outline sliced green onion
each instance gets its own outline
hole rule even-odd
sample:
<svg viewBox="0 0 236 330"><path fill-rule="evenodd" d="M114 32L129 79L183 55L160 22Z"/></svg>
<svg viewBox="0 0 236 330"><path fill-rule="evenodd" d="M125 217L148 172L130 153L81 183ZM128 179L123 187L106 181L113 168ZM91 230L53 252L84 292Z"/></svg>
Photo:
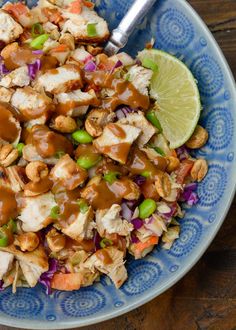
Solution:
<svg viewBox="0 0 236 330"><path fill-rule="evenodd" d="M146 178L149 178L150 176L150 172L149 171L145 171L141 173L141 177L142 176Z"/></svg>
<svg viewBox="0 0 236 330"><path fill-rule="evenodd" d="M7 226L10 230L12 233L16 233L17 231L17 226L16 221L15 221L12 219L10 219L10 220L7 225Z"/></svg>
<svg viewBox="0 0 236 330"><path fill-rule="evenodd" d="M87 33L89 37L93 37L97 36L97 31L96 27L97 23L88 23L87 26Z"/></svg>
<svg viewBox="0 0 236 330"><path fill-rule="evenodd" d="M88 211L89 207L85 200L84 199L80 199L77 201L80 208L80 212L84 214Z"/></svg>
<svg viewBox="0 0 236 330"><path fill-rule="evenodd" d="M39 37L38 36L43 34L44 32L42 25L40 23L36 23L32 26L31 30L31 34L33 38Z"/></svg>
<svg viewBox="0 0 236 330"><path fill-rule="evenodd" d="M89 155L84 155L80 156L77 160L77 164L81 167L85 169L89 169L96 165L102 158L100 155L97 155L95 158L95 155L91 155L87 154Z"/></svg>
<svg viewBox="0 0 236 330"><path fill-rule="evenodd" d="M18 143L16 147L16 148L18 151L19 156L22 156L23 149L25 145L24 143Z"/></svg>
<svg viewBox="0 0 236 330"><path fill-rule="evenodd" d="M154 61L149 58L144 58L142 62L142 66L148 69L150 69L155 72L159 71L158 70L158 66Z"/></svg>
<svg viewBox="0 0 236 330"><path fill-rule="evenodd" d="M157 147L152 148L159 154L164 157L167 155L165 153L161 148Z"/></svg>
<svg viewBox="0 0 236 330"><path fill-rule="evenodd" d="M106 238L104 238L99 242L101 243L99 243L101 248L107 248L105 247L109 246L113 245L113 242L110 240Z"/></svg>
<svg viewBox="0 0 236 330"><path fill-rule="evenodd" d="M0 228L0 247L4 247L8 246L9 243L9 239L6 231L4 228Z"/></svg>
<svg viewBox="0 0 236 330"><path fill-rule="evenodd" d="M155 201L151 199L145 199L139 206L139 216L141 219L145 219L152 215L155 211L157 207L157 205Z"/></svg>
<svg viewBox="0 0 236 330"><path fill-rule="evenodd" d="M55 206L51 209L50 216L52 219L57 219L58 218L60 213L60 209L59 206Z"/></svg>
<svg viewBox="0 0 236 330"><path fill-rule="evenodd" d="M59 159L66 154L65 153L64 151L57 151L55 154L55 158Z"/></svg>
<svg viewBox="0 0 236 330"><path fill-rule="evenodd" d="M72 135L72 138L77 142L83 144L87 144L92 142L93 140L93 138L87 131L83 130L79 130L75 131Z"/></svg>
<svg viewBox="0 0 236 330"><path fill-rule="evenodd" d="M106 181L110 184L114 183L117 179L117 176L121 174L120 172L113 172L111 171L106 174L104 174L104 177L103 177L105 181Z"/></svg>
<svg viewBox="0 0 236 330"><path fill-rule="evenodd" d="M31 47L35 49L42 49L44 44L48 39L49 38L49 34L42 34L31 41L30 46Z"/></svg>
<svg viewBox="0 0 236 330"><path fill-rule="evenodd" d="M130 79L131 75L129 74L127 74L125 78L126 81L130 81Z"/></svg>
<svg viewBox="0 0 236 330"><path fill-rule="evenodd" d="M151 110L146 113L146 118L158 129L159 133L162 133L162 128L160 123L158 119L154 110Z"/></svg>

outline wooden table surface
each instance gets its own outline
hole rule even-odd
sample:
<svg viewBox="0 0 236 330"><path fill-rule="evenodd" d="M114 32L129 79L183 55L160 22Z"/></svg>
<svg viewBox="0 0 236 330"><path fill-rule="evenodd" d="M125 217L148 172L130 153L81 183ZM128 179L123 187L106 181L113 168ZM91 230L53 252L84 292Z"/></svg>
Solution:
<svg viewBox="0 0 236 330"><path fill-rule="evenodd" d="M81 328L81 330L192 330L236 330L236 198L220 231L208 250L201 259L187 275L173 287L163 294L152 301L132 312L109 321L104 322L97 325ZM213 33L216 39L223 51L236 78L236 0L188 0L191 4L205 21ZM10 330L10 328L0 325L0 330Z"/></svg>

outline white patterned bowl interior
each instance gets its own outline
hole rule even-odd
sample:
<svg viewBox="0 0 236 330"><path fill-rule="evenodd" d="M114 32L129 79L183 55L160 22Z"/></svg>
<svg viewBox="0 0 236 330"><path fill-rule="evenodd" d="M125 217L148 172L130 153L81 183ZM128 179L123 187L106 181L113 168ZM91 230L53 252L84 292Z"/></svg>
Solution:
<svg viewBox="0 0 236 330"><path fill-rule="evenodd" d="M40 285L33 289L19 289L14 296L9 289L1 293L0 302L0 323L8 325L27 328L54 329L76 327L94 323L111 318L124 313L141 305L163 292L177 281L192 267L205 251L220 227L225 217L233 197L235 189L235 172L236 164L235 160L236 142L235 136L236 102L235 85L230 71L221 52L204 24L185 0L159 0L149 16L140 23L138 30L130 39L127 51L134 55L153 37L157 40L154 46L169 52L182 59L191 69L198 82L203 108L201 119L201 124L206 127L209 133L209 140L206 146L201 150L196 152L196 156L204 156L209 162L209 172L206 178L198 187L198 192L200 199L199 204L190 209L186 209L186 216L182 222L181 235L170 251L164 251L159 247L143 260L135 261L131 258L127 262L129 279L120 290L116 290L108 278L102 278L101 282L91 287L84 288L76 292L56 292L51 296L46 296L45 291ZM97 0L98 9L101 15L105 17L111 28L115 28L133 1L126 0ZM27 1L33 6L34 1Z"/></svg>

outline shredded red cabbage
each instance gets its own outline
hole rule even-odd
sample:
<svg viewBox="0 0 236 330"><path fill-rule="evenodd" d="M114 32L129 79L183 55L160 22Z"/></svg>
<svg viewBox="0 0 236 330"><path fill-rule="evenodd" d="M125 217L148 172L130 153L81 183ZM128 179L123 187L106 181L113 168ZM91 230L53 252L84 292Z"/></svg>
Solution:
<svg viewBox="0 0 236 330"><path fill-rule="evenodd" d="M140 241L137 236L133 233L131 233L131 242L134 243L139 243Z"/></svg>
<svg viewBox="0 0 236 330"><path fill-rule="evenodd" d="M94 235L93 241L94 243L95 251L96 251L100 249L101 249L100 243L102 239L98 232L96 231Z"/></svg>
<svg viewBox="0 0 236 330"><path fill-rule="evenodd" d="M32 64L28 64L28 74L31 80L34 80L36 76L38 71L39 71L41 67L41 63L40 59L38 59Z"/></svg>
<svg viewBox="0 0 236 330"><path fill-rule="evenodd" d="M133 213L132 211L128 206L126 202L123 202L121 205L122 210L121 212L121 216L128 221L132 221L131 220Z"/></svg>
<svg viewBox="0 0 236 330"><path fill-rule="evenodd" d="M32 54L36 55L40 55L44 54L43 50L34 50L33 49Z"/></svg>
<svg viewBox="0 0 236 330"><path fill-rule="evenodd" d="M139 186L140 186L145 183L146 179L145 177L140 175L136 175L133 179L134 182Z"/></svg>
<svg viewBox="0 0 236 330"><path fill-rule="evenodd" d="M119 59L111 70L111 73L113 73L115 69L120 67L124 65L123 64Z"/></svg>
<svg viewBox="0 0 236 330"><path fill-rule="evenodd" d="M4 281L2 280L0 280L0 291L2 291L6 288L3 287L4 283Z"/></svg>
<svg viewBox="0 0 236 330"><path fill-rule="evenodd" d="M141 60L137 59L136 58L135 64L140 65L141 67L142 63Z"/></svg>
<svg viewBox="0 0 236 330"><path fill-rule="evenodd" d="M190 154L189 156L189 149L187 147L183 145L183 146L180 147L176 149L177 155L180 161L182 161L189 158Z"/></svg>
<svg viewBox="0 0 236 330"><path fill-rule="evenodd" d="M132 211L134 211L138 203L138 200L123 200Z"/></svg>
<svg viewBox="0 0 236 330"><path fill-rule="evenodd" d="M84 70L88 72L92 72L96 71L97 67L95 63L92 61L90 61L86 63L84 67Z"/></svg>
<svg viewBox="0 0 236 330"><path fill-rule="evenodd" d="M136 219L131 220L131 222L136 230L140 229L143 225L144 224L142 219L138 218L134 218Z"/></svg>
<svg viewBox="0 0 236 330"><path fill-rule="evenodd" d="M189 205L191 206L195 205L198 201L199 200L198 196L196 192L194 192L197 188L197 184L195 183L191 183L187 185L186 185L182 194L180 198L181 201L185 202Z"/></svg>
<svg viewBox="0 0 236 330"><path fill-rule="evenodd" d="M46 272L45 272L42 274L41 275L38 282L45 286L46 290L46 294L49 295L52 293L51 285L51 281L55 273L58 269L58 260L54 259L50 258L52 259L49 259L49 270Z"/></svg>
<svg viewBox="0 0 236 330"><path fill-rule="evenodd" d="M4 75L9 73L12 71L9 71L6 67L4 63L0 63L0 75Z"/></svg>

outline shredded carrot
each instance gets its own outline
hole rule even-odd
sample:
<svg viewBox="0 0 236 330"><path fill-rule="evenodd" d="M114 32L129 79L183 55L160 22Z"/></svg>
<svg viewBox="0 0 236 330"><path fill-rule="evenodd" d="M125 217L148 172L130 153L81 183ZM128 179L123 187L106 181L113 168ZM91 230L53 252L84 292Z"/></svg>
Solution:
<svg viewBox="0 0 236 330"><path fill-rule="evenodd" d="M141 252L147 248L158 243L158 237L156 236L152 236L145 242L139 242L135 244L135 250L139 251L140 252Z"/></svg>
<svg viewBox="0 0 236 330"><path fill-rule="evenodd" d="M68 50L68 46L64 44L60 44L59 46L55 47L50 50L50 54L52 52L64 52Z"/></svg>
<svg viewBox="0 0 236 330"><path fill-rule="evenodd" d="M80 14L82 10L82 4L81 0L78 0L71 2L69 6L69 12L72 13L76 14Z"/></svg>
<svg viewBox="0 0 236 330"><path fill-rule="evenodd" d="M19 19L19 17L28 13L28 9L24 4L19 2L20 3L10 3L5 6L4 9L5 10L9 13L13 15L16 19Z"/></svg>
<svg viewBox="0 0 236 330"><path fill-rule="evenodd" d="M94 6L94 4L92 2L88 1L83 1L83 5L89 8L93 8Z"/></svg>
<svg viewBox="0 0 236 330"><path fill-rule="evenodd" d="M58 290L68 291L79 290L83 279L82 275L78 273L70 273L68 274L60 273L58 274L54 274L53 278L51 282L51 287Z"/></svg>

